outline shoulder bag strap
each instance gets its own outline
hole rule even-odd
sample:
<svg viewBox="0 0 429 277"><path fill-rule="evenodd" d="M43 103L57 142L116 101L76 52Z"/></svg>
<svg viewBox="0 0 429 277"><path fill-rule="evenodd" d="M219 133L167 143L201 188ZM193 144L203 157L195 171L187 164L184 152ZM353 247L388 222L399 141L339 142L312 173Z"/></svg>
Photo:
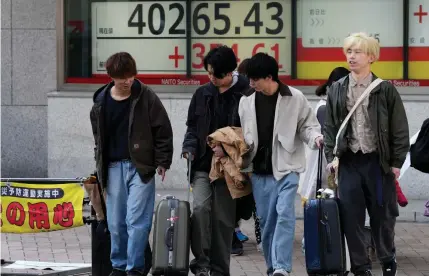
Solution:
<svg viewBox="0 0 429 277"><path fill-rule="evenodd" d="M354 112L357 108L363 101L366 97L370 96L369 95L375 87L379 85L383 80L379 78L378 78L372 82L366 89L356 102L352 109L351 109L346 117L342 123L337 133L336 137L336 141L333 153L335 155L337 151L338 141L341 134L351 117Z"/></svg>

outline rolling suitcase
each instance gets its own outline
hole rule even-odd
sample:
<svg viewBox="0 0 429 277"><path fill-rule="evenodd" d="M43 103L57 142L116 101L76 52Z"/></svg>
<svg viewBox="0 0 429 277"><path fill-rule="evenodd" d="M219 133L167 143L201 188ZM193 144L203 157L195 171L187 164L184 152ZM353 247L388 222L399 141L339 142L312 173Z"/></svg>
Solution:
<svg viewBox="0 0 429 277"><path fill-rule="evenodd" d="M190 190L188 187L187 197L187 201L183 201L178 199L173 196L168 196L161 200L156 208L153 238L153 255L152 276L158 276L162 275L167 276L187 276L189 272L190 237L190 221L191 213L189 199ZM188 182L190 187L191 160L191 156L188 159Z"/></svg>
<svg viewBox="0 0 429 277"><path fill-rule="evenodd" d="M306 202L304 209L304 225L305 253L306 267L308 275L347 275L346 262L345 238L341 226L339 209L337 197L326 199L320 198L320 192L322 180L322 160L323 150L319 149L319 154L316 193L316 199L311 199Z"/></svg>

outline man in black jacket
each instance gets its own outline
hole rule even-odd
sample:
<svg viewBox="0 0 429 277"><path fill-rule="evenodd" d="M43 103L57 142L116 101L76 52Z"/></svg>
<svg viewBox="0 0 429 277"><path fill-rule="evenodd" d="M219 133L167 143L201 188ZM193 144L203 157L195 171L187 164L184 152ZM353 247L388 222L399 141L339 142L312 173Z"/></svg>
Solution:
<svg viewBox="0 0 429 277"><path fill-rule="evenodd" d="M204 59L204 66L210 78L210 82L198 88L192 98L189 108L187 122L187 129L184 140L182 154L184 158L189 158L188 153L192 154L192 181L194 205L193 210L191 247L195 258L191 263L191 271L198 276L219 275L230 275L230 256L232 237L235 225L235 214L236 204L230 194L224 179L217 180L210 184L209 175L213 154L220 158L225 154L222 147L218 146L211 149L207 144L206 137L216 130L228 126L235 126L240 127L240 121L238 113L238 109L240 98L249 88L248 80L234 71L237 66L236 56L231 48L225 46L221 46L211 50Z"/></svg>
<svg viewBox="0 0 429 277"><path fill-rule="evenodd" d="M333 164L334 156L339 158L339 164L337 169L342 225L344 229L350 253L351 271L356 275L371 276L371 262L367 254L364 231L365 209L367 209L370 217L370 224L378 256L382 263L383 275L388 276L395 276L397 266L395 257L394 230L398 212L395 179L399 177L401 167L405 160L409 147L409 134L407 118L402 101L396 89L391 83L384 81L373 89L369 95L355 110L343 131L338 136L338 145L335 140L341 125L352 108L368 86L377 78L371 71L371 64L378 59L380 47L377 40L362 33L356 33L345 39L344 50L351 73L333 84L329 90L326 108L326 116L324 125L325 147L325 152L328 164L328 170L332 172L335 165Z"/></svg>
<svg viewBox="0 0 429 277"><path fill-rule="evenodd" d="M90 115L91 122L95 143L95 157L99 182L107 192L106 201L108 229L111 235L111 261L113 270L111 275L143 275L145 267L144 254L151 228L154 209L155 195L155 170L164 179L166 170L170 167L172 161L173 147L172 128L166 111L157 95L148 87L134 78L137 74L136 63L129 53L121 52L113 55L106 62L107 73L112 78L112 82L102 87L96 91L93 98L94 102Z"/></svg>

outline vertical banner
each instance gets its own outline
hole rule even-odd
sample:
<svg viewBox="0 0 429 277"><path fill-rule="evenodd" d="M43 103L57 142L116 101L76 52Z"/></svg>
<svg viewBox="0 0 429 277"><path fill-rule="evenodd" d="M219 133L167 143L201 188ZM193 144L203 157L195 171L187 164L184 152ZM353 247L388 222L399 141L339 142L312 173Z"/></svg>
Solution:
<svg viewBox="0 0 429 277"><path fill-rule="evenodd" d="M73 183L63 184L41 184L11 183L1 182L1 233L34 233L61 230L82 226L83 224L83 216L82 212L83 206L84 191L80 184Z"/></svg>

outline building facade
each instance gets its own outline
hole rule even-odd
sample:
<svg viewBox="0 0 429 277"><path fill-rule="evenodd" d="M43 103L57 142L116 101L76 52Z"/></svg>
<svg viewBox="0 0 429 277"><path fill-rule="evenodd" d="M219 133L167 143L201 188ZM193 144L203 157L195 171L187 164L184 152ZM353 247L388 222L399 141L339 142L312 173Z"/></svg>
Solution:
<svg viewBox="0 0 429 277"><path fill-rule="evenodd" d="M173 126L175 152L172 166L163 184L159 179L156 185L171 188L186 188L186 162L180 158L180 154L189 102L196 88L208 80L202 65L202 58L209 48L219 44L226 44L234 49L240 61L257 52L266 52L274 56L281 66L280 74L283 81L302 90L314 106L318 100L314 95L315 88L328 77L331 70L337 66L345 66L345 59L341 49L343 38L354 32L365 31L379 40L382 47L380 61L374 65L374 73L384 79L391 80L397 87L405 103L411 135L415 134L429 114L429 0L341 0L213 1L120 1L72 0L1 0L1 150L2 154L1 169L2 177L75 177L86 176L94 170L93 141L89 116L94 91L108 80L103 63L113 52L128 51L136 58L139 73L138 78L152 87L158 93L168 112ZM429 191L425 175L411 168L400 182L405 192L411 199L427 198Z"/></svg>

